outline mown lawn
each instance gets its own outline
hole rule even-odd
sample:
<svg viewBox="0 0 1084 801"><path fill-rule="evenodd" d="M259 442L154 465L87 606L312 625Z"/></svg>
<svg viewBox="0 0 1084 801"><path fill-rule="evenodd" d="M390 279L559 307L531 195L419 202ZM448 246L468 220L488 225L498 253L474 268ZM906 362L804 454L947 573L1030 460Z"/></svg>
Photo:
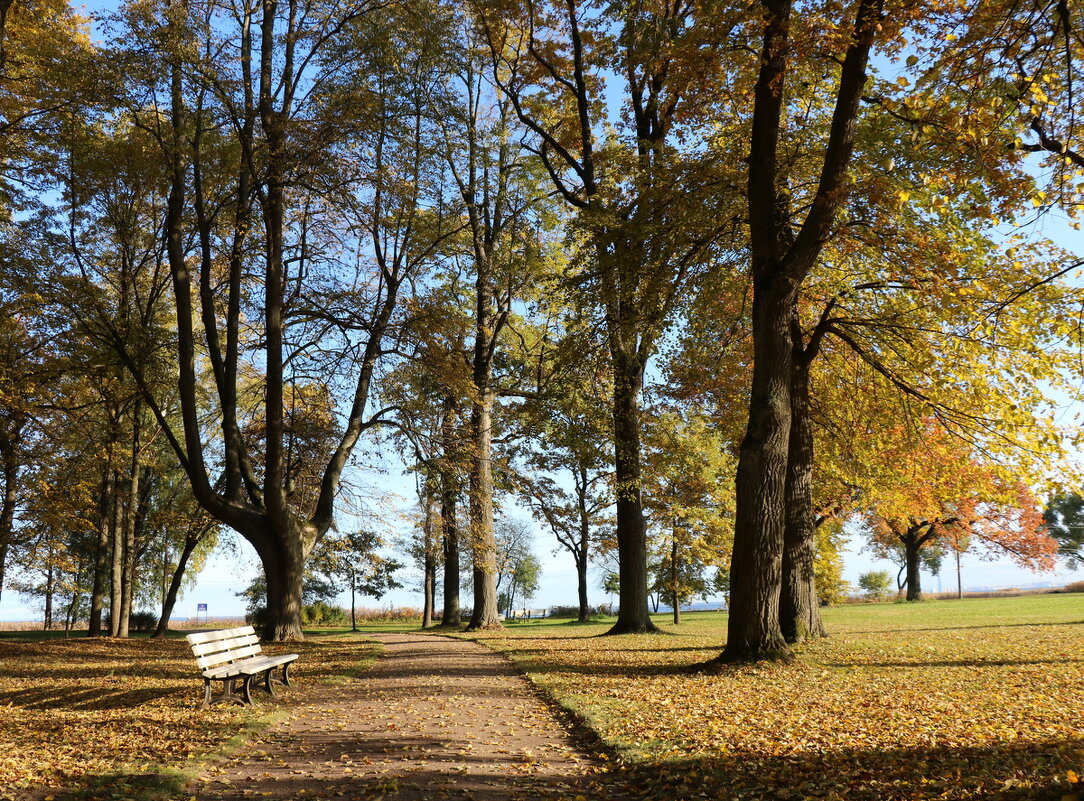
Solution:
<svg viewBox="0 0 1084 801"><path fill-rule="evenodd" d="M200 759L220 753L244 732L265 725L273 716L305 701L324 682L352 672L366 665L378 652L378 645L364 640L365 634L319 633L288 648L302 655L290 673L295 682L272 700L258 691L254 708L222 707L202 710L202 684L188 645L182 639L152 640L144 638L120 640L48 637L28 632L11 632L0 636L0 801L14 801L70 798L111 799L166 797L176 792ZM267 652L286 651L285 646L265 646Z"/></svg>
<svg viewBox="0 0 1084 801"><path fill-rule="evenodd" d="M800 648L794 662L706 670L701 665L721 652L727 619L721 613L692 613L680 627L656 618L665 635L603 637L607 624L522 623L478 638L509 655L541 687L593 729L650 797L673 799L724 798L821 799L1084 799L1078 776L1084 772L1084 594L851 606L824 610L832 637Z"/></svg>

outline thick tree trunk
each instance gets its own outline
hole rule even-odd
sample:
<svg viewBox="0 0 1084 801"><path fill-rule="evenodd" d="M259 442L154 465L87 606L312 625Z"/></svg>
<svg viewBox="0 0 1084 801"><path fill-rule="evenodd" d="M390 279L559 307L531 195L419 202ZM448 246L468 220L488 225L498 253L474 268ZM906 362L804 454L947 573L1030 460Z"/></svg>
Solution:
<svg viewBox="0 0 1084 801"><path fill-rule="evenodd" d="M801 332L795 319L791 326L794 339L791 391L791 419L788 464L785 493L786 511L780 604L780 623L783 637L789 644L827 636L819 612L814 565L816 553L816 527L812 504L812 488L814 449L809 403L809 366L801 345Z"/></svg>
<svg viewBox="0 0 1084 801"><path fill-rule="evenodd" d="M305 556L300 533L285 532L277 537L276 548L264 548L260 555L266 576L268 593L267 617L261 636L266 641L291 641L304 639L301 621L302 595ZM289 521L288 526L296 525Z"/></svg>
<svg viewBox="0 0 1084 801"><path fill-rule="evenodd" d="M922 539L914 528L910 528L903 540L905 552L906 578L906 601L917 601L921 600L920 556L922 543Z"/></svg>
<svg viewBox="0 0 1084 801"><path fill-rule="evenodd" d="M3 459L4 489L2 507L0 507L0 597L2 597L6 573L7 556L14 533L15 515L18 493L18 474L20 466L18 456L15 450L15 443L21 437L22 425L15 425L11 434L3 437L0 441L3 447Z"/></svg>
<svg viewBox="0 0 1084 801"><path fill-rule="evenodd" d="M167 633L170 621L189 560L199 541L198 537L188 536L185 540L184 545L178 559L178 563L173 573L167 590L164 596L160 617L153 638L163 638Z"/></svg>
<svg viewBox="0 0 1084 801"><path fill-rule="evenodd" d="M88 636L94 637L102 635L102 618L108 569L108 549L111 536L111 518L110 511L114 489L112 469L107 464L100 487L98 510L97 541L96 545L88 629Z"/></svg>
<svg viewBox="0 0 1084 801"><path fill-rule="evenodd" d="M640 401L642 383L642 367L612 344L611 353L614 369L613 412L615 448L616 507L619 572L619 610L617 620L608 634L649 633L659 631L650 618L648 609L646 528L642 509L641 486Z"/></svg>
<svg viewBox="0 0 1084 801"><path fill-rule="evenodd" d="M500 628L502 624L498 607L496 580L497 574L493 522L492 437L492 394L484 390L472 409L472 427L474 451L469 498L471 542L473 553L473 603L472 616L467 631Z"/></svg>
<svg viewBox="0 0 1084 801"><path fill-rule="evenodd" d="M779 598L781 585L785 511L785 495L791 416L790 390L791 372L790 322L794 296L778 278L773 281L762 277L754 281L753 320L753 342L754 364L749 409L749 424L740 448L737 472L735 535L731 566L731 587L727 645L719 659L725 662L755 660L785 655L789 652L779 624Z"/></svg>

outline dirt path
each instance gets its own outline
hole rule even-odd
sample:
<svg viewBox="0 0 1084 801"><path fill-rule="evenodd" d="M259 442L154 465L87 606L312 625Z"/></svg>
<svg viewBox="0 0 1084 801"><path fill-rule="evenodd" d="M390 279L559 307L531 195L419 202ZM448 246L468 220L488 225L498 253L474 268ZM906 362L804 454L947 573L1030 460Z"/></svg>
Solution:
<svg viewBox="0 0 1084 801"><path fill-rule="evenodd" d="M318 702L305 706L249 744L227 763L206 770L192 796L200 801L270 798L411 801L418 799L472 799L476 801L528 801L536 799L579 801L620 801L617 784L610 785L601 762L588 754L522 676L501 656L477 644L451 638L417 634L374 635L386 649L371 669L352 681L328 687Z"/></svg>

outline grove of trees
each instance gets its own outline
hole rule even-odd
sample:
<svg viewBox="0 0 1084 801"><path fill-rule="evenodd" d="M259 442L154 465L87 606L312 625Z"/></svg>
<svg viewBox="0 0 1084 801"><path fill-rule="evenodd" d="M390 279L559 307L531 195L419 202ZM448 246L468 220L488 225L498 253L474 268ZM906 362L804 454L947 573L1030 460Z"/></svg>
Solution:
<svg viewBox="0 0 1084 801"><path fill-rule="evenodd" d="M579 618L587 620L590 560L613 560L620 606L612 634L651 633L650 594L681 604L725 585L730 612L723 662L771 658L825 632L818 608L837 594L842 525L862 529L875 552L899 555L907 599L918 600L922 559L981 547L1037 570L1080 559L1079 471L1070 459L1082 433L1057 413L1082 386L1080 258L1059 231L1078 228L1084 182L1077 118L1084 7L1076 2L704 1L492 0L127 0L91 22L60 0L13 0L0 5L0 586L41 597L47 621L88 622L90 635L126 636L134 610L160 604L161 627L224 527L236 531L259 560L263 637L300 639L308 575L372 596L394 585L396 563L378 548L393 531L371 530L380 500L361 474L390 460L415 479L419 512L407 551L421 570L426 625L500 627L502 611L532 597L539 570L507 509L528 509L577 569ZM341 522L366 509L365 531Z"/></svg>

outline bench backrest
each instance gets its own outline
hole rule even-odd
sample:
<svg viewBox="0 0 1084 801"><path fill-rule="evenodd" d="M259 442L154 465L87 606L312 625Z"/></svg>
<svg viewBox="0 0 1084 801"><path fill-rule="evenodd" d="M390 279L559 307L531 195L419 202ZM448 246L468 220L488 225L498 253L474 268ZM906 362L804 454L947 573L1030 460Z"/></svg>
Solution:
<svg viewBox="0 0 1084 801"><path fill-rule="evenodd" d="M200 670L221 665L260 654L261 650L259 639L251 625L237 628L190 634L185 637L190 645Z"/></svg>

